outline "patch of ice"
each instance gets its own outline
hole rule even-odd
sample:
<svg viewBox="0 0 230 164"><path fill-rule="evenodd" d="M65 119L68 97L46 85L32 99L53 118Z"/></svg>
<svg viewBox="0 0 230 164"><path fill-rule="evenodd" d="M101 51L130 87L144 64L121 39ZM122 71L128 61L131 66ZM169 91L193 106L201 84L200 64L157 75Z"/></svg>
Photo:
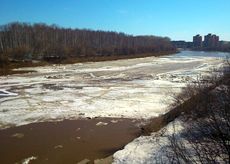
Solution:
<svg viewBox="0 0 230 164"><path fill-rule="evenodd" d="M103 122L99 122L95 125L98 126L105 126L109 124L104 122Z"/></svg>
<svg viewBox="0 0 230 164"><path fill-rule="evenodd" d="M32 161L37 159L38 158L33 156L28 158L27 158L22 161L22 164L29 164L31 160Z"/></svg>
<svg viewBox="0 0 230 164"><path fill-rule="evenodd" d="M17 96L19 94L11 92L10 92L6 90L2 89L0 89L0 96L4 97L7 96Z"/></svg>
<svg viewBox="0 0 230 164"><path fill-rule="evenodd" d="M63 148L63 145L57 145L53 148L55 149L59 149Z"/></svg>
<svg viewBox="0 0 230 164"><path fill-rule="evenodd" d="M17 138L19 139L24 137L24 134L22 133L16 133L14 134L10 137Z"/></svg>
<svg viewBox="0 0 230 164"><path fill-rule="evenodd" d="M109 122L114 123L118 123L118 120L112 120Z"/></svg>

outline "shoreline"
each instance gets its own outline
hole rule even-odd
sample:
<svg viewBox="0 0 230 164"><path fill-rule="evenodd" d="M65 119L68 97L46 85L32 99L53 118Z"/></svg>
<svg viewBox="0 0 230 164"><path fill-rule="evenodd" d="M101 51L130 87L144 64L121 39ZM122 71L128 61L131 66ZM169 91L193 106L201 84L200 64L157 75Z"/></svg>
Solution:
<svg viewBox="0 0 230 164"><path fill-rule="evenodd" d="M125 59L131 59L147 57L155 56L155 57L168 55L176 53L178 53L178 51L170 51L168 52L153 53L137 54L133 55L109 56L90 56L74 58L65 59L61 61L55 62L49 62L42 60L37 63L33 63L32 61L22 62L23 61L14 62L10 62L9 66L8 64L7 67L8 68L3 67L1 68L0 66L0 76L5 76L15 74L20 74L32 72L33 71L15 71L14 69L22 68L27 67L33 67L46 66L54 64L72 64L81 63L94 62L109 61L113 61Z"/></svg>

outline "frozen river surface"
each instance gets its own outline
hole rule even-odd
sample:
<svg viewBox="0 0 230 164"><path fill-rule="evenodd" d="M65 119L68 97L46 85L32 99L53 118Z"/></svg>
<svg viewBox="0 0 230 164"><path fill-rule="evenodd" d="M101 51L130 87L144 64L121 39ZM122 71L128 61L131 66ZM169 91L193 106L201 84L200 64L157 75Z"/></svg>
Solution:
<svg viewBox="0 0 230 164"><path fill-rule="evenodd" d="M210 53L200 52L184 51L178 54L156 58L152 57L134 59L100 62L92 63L94 62L63 65L56 65L32 68L23 68L23 70L34 70L35 72L25 74L5 76L0 76L0 128L23 125L35 122L92 117L106 117L129 118L146 119L157 116L167 111L168 107L172 102L171 93L179 93L186 84L194 80L201 75L208 75L213 69L221 66L223 58L226 54L222 53Z"/></svg>

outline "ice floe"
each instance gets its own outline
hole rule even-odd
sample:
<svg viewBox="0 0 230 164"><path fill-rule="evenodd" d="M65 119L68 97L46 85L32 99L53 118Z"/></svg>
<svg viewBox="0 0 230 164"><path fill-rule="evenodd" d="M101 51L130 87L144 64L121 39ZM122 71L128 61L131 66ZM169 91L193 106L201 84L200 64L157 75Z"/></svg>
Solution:
<svg viewBox="0 0 230 164"><path fill-rule="evenodd" d="M197 76L206 76L212 73L213 69L221 67L222 63L222 59L214 57L198 56L199 52L191 52L189 56L185 57L181 57L188 52L181 52L180 55L175 55L160 57L159 58L153 57L102 62L92 62L76 64L58 65L30 68L21 68L24 69L38 71L27 74L4 76L0 76L0 128L3 128L28 124L30 123L39 122L68 119L88 118L101 117L124 118L147 119L166 113L173 100L170 94L175 94L180 93L183 87L190 82L196 80Z"/></svg>
<svg viewBox="0 0 230 164"><path fill-rule="evenodd" d="M32 161L37 159L38 158L33 156L28 158L27 158L22 161L22 164L28 164Z"/></svg>
<svg viewBox="0 0 230 164"><path fill-rule="evenodd" d="M109 124L104 122L103 122L99 122L95 125L98 126L105 126Z"/></svg>
<svg viewBox="0 0 230 164"><path fill-rule="evenodd" d="M11 96L17 96L18 94L17 93L13 93L3 89L0 89L0 97Z"/></svg>

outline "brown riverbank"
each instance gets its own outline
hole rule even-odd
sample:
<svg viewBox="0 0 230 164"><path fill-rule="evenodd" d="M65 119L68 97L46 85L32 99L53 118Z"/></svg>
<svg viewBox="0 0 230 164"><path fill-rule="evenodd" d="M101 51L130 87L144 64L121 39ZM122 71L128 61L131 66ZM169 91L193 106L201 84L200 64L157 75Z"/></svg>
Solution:
<svg viewBox="0 0 230 164"><path fill-rule="evenodd" d="M176 53L176 51L167 51L169 52L153 53L149 53L139 54L129 55L111 56L88 56L76 58L72 58L60 60L55 60L47 62L48 61L39 61L35 62L29 61L14 61L12 62L8 61L4 63L7 63L3 66L0 66L0 76L8 75L13 74L27 73L29 71L16 71L12 69L15 69L25 67L30 67L45 66L51 64L72 64L76 63L93 62L108 61L126 59L140 58L144 57L157 56L169 55L170 54Z"/></svg>
<svg viewBox="0 0 230 164"><path fill-rule="evenodd" d="M136 125L139 121L127 119L115 119L97 118L99 119L77 120L72 121L68 120L57 122L48 122L31 124L23 126L0 130L0 163L8 164L17 162L21 162L25 159L31 157L36 157L36 160L32 160L31 163L70 163L76 163L84 159L88 159L92 161L99 158L104 158L112 154L140 135L140 130Z"/></svg>

